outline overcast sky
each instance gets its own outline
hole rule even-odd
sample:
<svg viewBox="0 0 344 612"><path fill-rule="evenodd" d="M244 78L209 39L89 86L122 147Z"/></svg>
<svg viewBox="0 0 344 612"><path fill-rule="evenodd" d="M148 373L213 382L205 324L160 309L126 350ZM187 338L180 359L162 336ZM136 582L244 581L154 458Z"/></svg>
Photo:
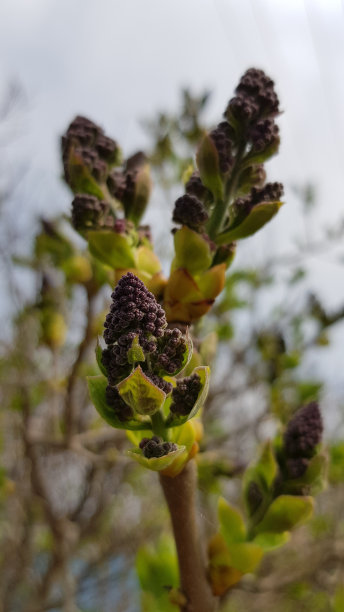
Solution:
<svg viewBox="0 0 344 612"><path fill-rule="evenodd" d="M294 238L300 221L291 189L291 185L313 182L317 189L319 201L318 224L336 222L343 208L344 113L344 21L342 0L0 0L0 102L10 81L16 81L21 85L25 98L21 118L11 136L12 149L2 149L2 163L6 176L15 175L16 166L30 164L15 196L22 212L17 216L26 223L28 214L69 210L71 196L60 180L59 137L76 114L84 114L103 126L108 134L118 140L127 154L144 145L146 137L140 125L140 119L152 116L156 110L176 110L181 87L188 85L196 94L210 87L213 93L209 113L210 122L218 122L240 76L250 65L262 68L274 78L284 114L280 118L282 141L280 154L268 166L269 178L285 183L287 202L276 219L253 248L271 250ZM313 275L320 275L326 292L334 302L343 299L333 278L332 262L319 261L313 269Z"/></svg>

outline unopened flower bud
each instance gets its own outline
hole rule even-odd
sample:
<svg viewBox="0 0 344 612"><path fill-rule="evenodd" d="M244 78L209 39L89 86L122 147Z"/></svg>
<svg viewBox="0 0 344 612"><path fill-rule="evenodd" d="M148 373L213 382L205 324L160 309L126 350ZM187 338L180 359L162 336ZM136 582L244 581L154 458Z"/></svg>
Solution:
<svg viewBox="0 0 344 612"><path fill-rule="evenodd" d="M185 190L188 195L194 196L203 203L211 198L211 192L203 184L201 180L199 172L195 170L185 185Z"/></svg>
<svg viewBox="0 0 344 612"><path fill-rule="evenodd" d="M106 388L106 400L109 407L113 408L115 414L120 421L127 421L132 419L134 415L132 408L126 404L120 395L116 387L108 385Z"/></svg>
<svg viewBox="0 0 344 612"><path fill-rule="evenodd" d="M185 195L177 199L175 203L175 207L173 213L173 221L187 226L191 229L198 230L208 221L208 214L202 202L196 197L185 193Z"/></svg>
<svg viewBox="0 0 344 612"><path fill-rule="evenodd" d="M230 125L226 122L221 122L215 129L211 131L209 135L213 142L217 151L219 159L219 166L221 174L224 175L228 174L232 167L233 163L232 149L231 130Z"/></svg>
<svg viewBox="0 0 344 612"><path fill-rule="evenodd" d="M164 456L176 450L177 450L177 445L171 442L163 442L158 436L153 436L151 439L143 438L139 446L143 452L144 456L147 458L156 458Z"/></svg>
<svg viewBox="0 0 344 612"><path fill-rule="evenodd" d="M307 405L299 409L288 424L284 437L284 447L287 457L294 458L302 457L309 458L314 454L315 448L320 442L322 437L323 427L322 419L317 402L312 402Z"/></svg>
<svg viewBox="0 0 344 612"><path fill-rule="evenodd" d="M78 231L90 229L96 229L107 226L113 225L113 217L109 216L110 209L109 204L105 201L98 200L95 196L84 194L77 194L72 203L72 223L74 228Z"/></svg>
<svg viewBox="0 0 344 612"><path fill-rule="evenodd" d="M188 377L178 380L176 386L172 392L172 402L170 407L171 413L176 415L185 416L189 414L195 404L201 389L201 380L199 375L195 373Z"/></svg>
<svg viewBox="0 0 344 612"><path fill-rule="evenodd" d="M110 308L110 312L106 317L104 337L106 344L112 344L124 333L138 330L144 333L150 334L156 337L161 337L167 324L164 311L155 298L146 288L143 282L138 279L135 275L129 272L121 278L112 295L112 303Z"/></svg>

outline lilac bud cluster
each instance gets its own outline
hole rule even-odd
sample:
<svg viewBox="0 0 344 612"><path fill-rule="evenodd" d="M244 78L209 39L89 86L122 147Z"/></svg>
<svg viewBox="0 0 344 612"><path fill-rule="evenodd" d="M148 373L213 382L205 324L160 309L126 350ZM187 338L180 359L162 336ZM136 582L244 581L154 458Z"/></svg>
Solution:
<svg viewBox="0 0 344 612"><path fill-rule="evenodd" d="M156 374L151 373L147 373L147 375L151 381L167 395L172 392L173 386L173 385Z"/></svg>
<svg viewBox="0 0 344 612"><path fill-rule="evenodd" d="M140 449L143 451L143 455L147 458L158 458L166 455L176 450L177 450L177 444L170 442L163 442L162 439L157 436L153 436L151 439L147 438L142 439L139 445Z"/></svg>
<svg viewBox="0 0 344 612"><path fill-rule="evenodd" d="M112 344L120 339L119 338L130 331L140 335L151 335L157 338L163 335L163 331L167 324L165 314L161 306L157 303L153 294L148 291L143 283L133 274L129 272L121 278L112 295L112 303L104 325L105 328L104 337L106 344Z"/></svg>
<svg viewBox="0 0 344 612"><path fill-rule="evenodd" d="M263 118L276 116L279 112L279 101L276 93L274 89L274 81L261 70L252 68L247 70L240 80L236 90L236 96L230 100L226 113L229 111L236 117L244 120L248 123L252 123Z"/></svg>
<svg viewBox="0 0 344 612"><path fill-rule="evenodd" d="M243 136L251 145L253 151L258 152L264 151L268 146L279 143L279 131L274 119L279 112L279 101L276 93L274 89L274 83L262 70L251 68L243 75L236 89L236 94L230 101L225 112L225 115L229 122L236 130L240 125L240 131Z"/></svg>
<svg viewBox="0 0 344 612"><path fill-rule="evenodd" d="M135 275L129 272L121 278L112 295L112 302L109 313L106 318L104 336L107 346L102 353L102 362L106 370L109 383L113 387L130 374L133 366L131 349L135 350L136 345L138 352L138 360L144 373L151 381L167 395L172 392L173 386L162 377L163 373L173 374L181 369L186 349L186 343L182 334L179 329L170 330L166 328L167 324L164 311L155 298Z"/></svg>
<svg viewBox="0 0 344 612"><path fill-rule="evenodd" d="M181 369L186 348L186 343L182 332L177 328L165 330L163 337L158 340L158 352L152 357L158 369L162 370L169 375L173 375Z"/></svg>
<svg viewBox="0 0 344 612"><path fill-rule="evenodd" d="M303 475L307 468L309 460L314 454L316 447L321 441L323 430L322 418L320 412L317 402L312 402L298 410L289 423L284 435L284 449L288 474L290 478L297 478Z"/></svg>
<svg viewBox="0 0 344 612"><path fill-rule="evenodd" d="M114 223L114 219L112 215L110 215L110 205L105 201L98 200L95 196L84 194L77 194L72 203L72 223L74 228L78 231L90 229L112 228Z"/></svg>
<svg viewBox="0 0 344 612"><path fill-rule="evenodd" d="M175 203L175 207L173 213L173 221L187 226L191 229L198 231L204 226L208 219L208 214L203 203L195 196L187 193L186 194L178 198Z"/></svg>
<svg viewBox="0 0 344 612"><path fill-rule="evenodd" d="M178 380L176 386L172 392L172 402L170 408L171 413L180 416L184 416L189 415L195 404L201 389L201 380L199 375L196 373L188 377Z"/></svg>
<svg viewBox="0 0 344 612"><path fill-rule="evenodd" d="M66 182L70 183L69 164L69 159L72 149L76 155L80 156L83 162L97 181L104 181L108 173L108 165L115 163L118 156L119 150L117 143L106 136L101 128L91 121L86 118L81 116L77 116L70 125L66 133L62 138L61 144L65 178Z"/></svg>
<svg viewBox="0 0 344 612"><path fill-rule="evenodd" d="M300 457L312 457L316 446L321 440L323 429L322 419L317 402L312 402L298 410L289 423L284 436L284 446L287 456L295 458Z"/></svg>
<svg viewBox="0 0 344 612"><path fill-rule="evenodd" d="M211 199L211 193L203 184L201 180L199 172L195 170L185 185L185 190L187 194L194 196L199 200L203 202L203 203Z"/></svg>
<svg viewBox="0 0 344 612"><path fill-rule="evenodd" d="M108 385L106 389L106 399L108 406L112 408L114 412L115 416L117 416L120 421L127 421L132 419L134 415L132 408L123 400L118 391L116 387Z"/></svg>
<svg viewBox="0 0 344 612"><path fill-rule="evenodd" d="M246 217L255 205L265 202L271 202L280 201L283 195L283 184L276 182L272 183L268 183L263 187L260 188L256 187L252 187L250 194L244 197L236 199L233 205L235 214L240 215L240 219Z"/></svg>
<svg viewBox="0 0 344 612"><path fill-rule="evenodd" d="M209 135L212 140L214 144L218 154L220 171L222 175L228 174L232 167L234 161L232 153L232 131L230 125L226 122L221 122L215 129L211 131Z"/></svg>

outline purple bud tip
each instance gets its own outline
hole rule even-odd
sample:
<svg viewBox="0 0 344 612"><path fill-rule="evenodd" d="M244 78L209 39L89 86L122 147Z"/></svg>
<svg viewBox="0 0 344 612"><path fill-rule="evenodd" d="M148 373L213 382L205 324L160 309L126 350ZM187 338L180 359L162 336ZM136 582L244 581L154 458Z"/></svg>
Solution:
<svg viewBox="0 0 344 612"><path fill-rule="evenodd" d="M153 294L149 292L142 281L138 279L135 275L129 272L121 278L112 294L112 303L110 309L110 313L106 316L104 338L106 343L111 344L117 341L122 335L132 331L140 335L144 334L159 337L163 335L163 331L167 324L164 312L162 308L157 302Z"/></svg>
<svg viewBox="0 0 344 612"><path fill-rule="evenodd" d="M186 416L190 413L195 404L202 386L200 376L195 373L188 377L178 380L176 386L172 392L172 401L170 409L173 414L180 416Z"/></svg>
<svg viewBox="0 0 344 612"><path fill-rule="evenodd" d="M287 457L294 458L309 458L314 454L315 448L321 441L323 430L323 424L321 414L317 402L312 402L297 411L289 423L284 436L284 446Z"/></svg>
<svg viewBox="0 0 344 612"><path fill-rule="evenodd" d="M173 213L173 221L187 226L191 229L198 230L208 221L208 214L202 202L195 196L187 194L177 199L175 203L175 207Z"/></svg>
<svg viewBox="0 0 344 612"><path fill-rule="evenodd" d="M147 458L158 458L166 455L173 451L177 450L177 445L173 443L169 442L163 442L162 439L154 435L151 439L145 438L142 439L139 445L140 449L143 451L143 455Z"/></svg>

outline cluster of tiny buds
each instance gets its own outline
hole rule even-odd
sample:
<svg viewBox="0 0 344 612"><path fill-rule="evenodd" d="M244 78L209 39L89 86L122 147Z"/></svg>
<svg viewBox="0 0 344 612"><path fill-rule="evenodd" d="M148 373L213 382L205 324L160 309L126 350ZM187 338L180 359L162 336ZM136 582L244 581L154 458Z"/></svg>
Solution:
<svg viewBox="0 0 344 612"><path fill-rule="evenodd" d="M176 200L173 215L173 221L187 226L191 229L198 231L202 229L204 225L208 220L208 214L203 203L194 195L187 193Z"/></svg>
<svg viewBox="0 0 344 612"><path fill-rule="evenodd" d="M185 190L187 194L194 196L199 200L203 202L211 198L211 194L209 190L204 186L201 180L199 172L195 170L192 174L188 180L185 185Z"/></svg>
<svg viewBox="0 0 344 612"><path fill-rule="evenodd" d="M232 147L232 131L230 125L226 122L221 122L215 129L211 131L209 135L213 142L217 151L219 160L219 166L221 174L225 175L228 174L231 169L233 164Z"/></svg>
<svg viewBox="0 0 344 612"><path fill-rule="evenodd" d="M85 194L77 194L73 200L72 205L72 223L74 228L78 231L90 229L108 228L112 228L114 224L114 219L112 215L110 215L110 209L109 205L106 201L100 200L94 196Z"/></svg>
<svg viewBox="0 0 344 612"><path fill-rule="evenodd" d="M196 372L190 376L177 381L176 387L172 390L172 402L170 408L171 413L180 416L184 416L189 415L197 400L201 387L201 381L200 377Z"/></svg>
<svg viewBox="0 0 344 612"><path fill-rule="evenodd" d="M158 345L159 351L156 358L156 364L168 374L173 375L180 369L186 349L186 343L183 334L178 328L165 330L163 337L159 340Z"/></svg>
<svg viewBox="0 0 344 612"><path fill-rule="evenodd" d="M254 206L263 202L275 202L280 201L283 195L283 184L276 182L272 183L268 183L264 186L260 188L256 187L252 187L250 194L246 196L241 198L237 198L234 203L234 206L237 210L237 212L245 211L245 213L249 213Z"/></svg>
<svg viewBox="0 0 344 612"><path fill-rule="evenodd" d="M162 378L163 374L173 375L181 369L185 353L187 349L186 342L182 333L179 329L166 329L167 324L164 311L153 295L135 275L129 272L121 278L112 295L112 302L109 313L106 318L104 336L107 346L102 353L102 362L107 372L107 376L111 385L115 385L129 374L133 363L128 361L129 352L137 341L143 352L143 358L139 360L144 373L151 381L167 395L172 391L172 384Z"/></svg>
<svg viewBox="0 0 344 612"><path fill-rule="evenodd" d="M236 95L229 103L226 113L231 113L239 119L242 119L248 122L256 121L265 117L273 117L277 115L279 111L279 101L276 93L274 89L274 83L262 70L251 68L242 77L236 89Z"/></svg>
<svg viewBox="0 0 344 612"><path fill-rule="evenodd" d="M70 125L61 142L62 148L62 154L66 181L69 182L69 155L72 148L82 158L83 162L90 170L96 180L105 180L108 169L108 164L114 163L119 151L117 143L106 136L101 128L91 121L86 118L81 116L77 116Z"/></svg>
<svg viewBox="0 0 344 612"><path fill-rule="evenodd" d="M323 429L322 419L317 402L311 402L297 411L289 423L284 435L284 449L288 474L290 478L297 478L303 475L307 468L309 460L314 454L316 446L320 443L322 437Z"/></svg>
<svg viewBox="0 0 344 612"><path fill-rule="evenodd" d="M165 442L157 436L153 436L151 439L147 438L143 438L140 443L139 446L143 453L146 458L158 458L166 455L176 450L177 450L177 444L170 442Z"/></svg>
<svg viewBox="0 0 344 612"><path fill-rule="evenodd" d="M132 419L134 415L131 407L123 400L118 391L116 387L108 385L106 388L106 399L107 403L114 411L115 416L117 416L120 421L124 422Z"/></svg>
<svg viewBox="0 0 344 612"><path fill-rule="evenodd" d="M133 274L129 272L121 278L112 295L112 303L110 309L110 313L106 316L104 338L106 343L111 344L118 340L120 336L130 331L141 332L141 334L151 334L157 338L163 335L163 331L167 324L165 314L162 308L157 302L152 293L148 291L144 284Z"/></svg>

